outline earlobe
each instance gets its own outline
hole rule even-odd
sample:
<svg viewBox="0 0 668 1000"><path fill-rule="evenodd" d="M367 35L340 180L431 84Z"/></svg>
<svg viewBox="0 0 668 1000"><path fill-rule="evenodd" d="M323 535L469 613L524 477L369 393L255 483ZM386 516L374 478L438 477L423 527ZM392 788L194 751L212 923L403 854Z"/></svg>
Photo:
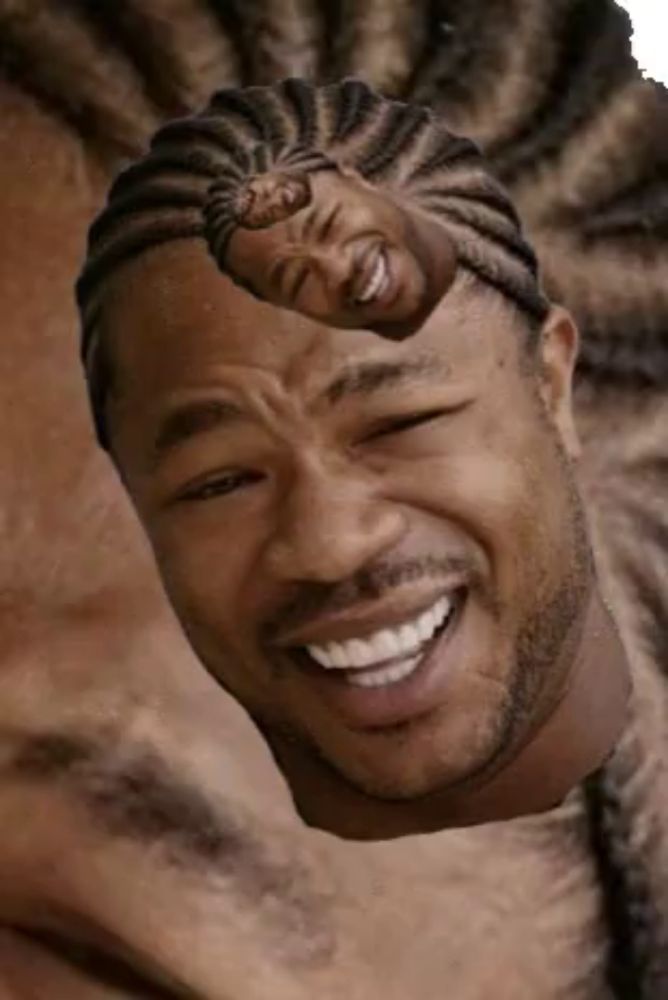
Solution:
<svg viewBox="0 0 668 1000"><path fill-rule="evenodd" d="M573 377L579 346L579 336L577 328L570 314L563 307L555 306L551 310L541 333L541 383L540 392L545 408L559 431L566 449L570 457L575 460L581 456L581 446L574 421L572 392Z"/></svg>

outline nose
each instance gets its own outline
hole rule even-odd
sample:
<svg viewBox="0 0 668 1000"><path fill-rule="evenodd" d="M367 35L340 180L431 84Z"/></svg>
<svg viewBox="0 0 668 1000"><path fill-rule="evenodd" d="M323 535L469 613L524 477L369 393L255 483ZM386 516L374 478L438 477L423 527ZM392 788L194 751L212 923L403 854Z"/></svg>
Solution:
<svg viewBox="0 0 668 1000"><path fill-rule="evenodd" d="M283 499L276 528L268 544L265 555L267 565L274 578L286 582L310 582L332 583L345 580L396 544L407 529L405 513L398 506L379 496L372 481L349 464L335 469L312 462L296 474Z"/></svg>

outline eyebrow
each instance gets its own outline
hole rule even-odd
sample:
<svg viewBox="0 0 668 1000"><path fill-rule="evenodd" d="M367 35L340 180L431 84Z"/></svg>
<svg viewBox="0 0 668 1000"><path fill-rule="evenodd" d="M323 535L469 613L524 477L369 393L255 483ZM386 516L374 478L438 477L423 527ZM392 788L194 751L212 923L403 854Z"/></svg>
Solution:
<svg viewBox="0 0 668 1000"><path fill-rule="evenodd" d="M332 406L344 399L353 396L367 395L408 382L442 382L451 375L450 367L432 355L419 355L412 358L395 361L368 361L349 365L339 372L320 395ZM237 424L249 420L248 414L237 404L229 400L203 399L186 403L172 411L164 420L158 429L152 449L152 465L158 464L159 460L183 442L207 431Z"/></svg>
<svg viewBox="0 0 668 1000"><path fill-rule="evenodd" d="M228 400L205 399L189 402L175 409L164 419L159 428L152 447L152 456L154 463L187 439L215 428L248 420L247 414L236 404Z"/></svg>
<svg viewBox="0 0 668 1000"><path fill-rule="evenodd" d="M433 355L423 354L411 358L395 361L362 362L348 366L330 382L323 394L330 404L335 404L346 397L357 395L369 395L374 392L407 383L421 382L430 383L442 382L451 376L451 367Z"/></svg>

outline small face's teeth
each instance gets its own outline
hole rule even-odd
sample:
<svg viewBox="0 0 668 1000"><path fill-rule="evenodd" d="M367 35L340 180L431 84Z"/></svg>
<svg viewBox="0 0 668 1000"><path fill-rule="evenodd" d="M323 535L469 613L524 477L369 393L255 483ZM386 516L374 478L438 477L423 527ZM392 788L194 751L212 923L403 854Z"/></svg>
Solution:
<svg viewBox="0 0 668 1000"><path fill-rule="evenodd" d="M428 610L412 621L403 624L393 629L383 629L363 638L355 638L341 642L334 642L324 645L310 645L306 647L312 658L322 666L328 669L356 669L365 668L399 658L413 657L443 623L451 610L452 604L449 598L443 596Z"/></svg>
<svg viewBox="0 0 668 1000"><path fill-rule="evenodd" d="M370 278L363 290L358 296L357 301L363 304L369 302L378 294L385 282L387 275L387 265L382 251L379 255Z"/></svg>
<svg viewBox="0 0 668 1000"><path fill-rule="evenodd" d="M357 673L350 673L346 675L346 681L352 685L364 687L379 687L395 683L408 677L416 668L422 658L421 656L415 656L401 661L373 672Z"/></svg>
<svg viewBox="0 0 668 1000"><path fill-rule="evenodd" d="M418 620L416 625L416 629L422 642L426 641L433 633L434 629L434 624L437 618L432 609L423 613Z"/></svg>

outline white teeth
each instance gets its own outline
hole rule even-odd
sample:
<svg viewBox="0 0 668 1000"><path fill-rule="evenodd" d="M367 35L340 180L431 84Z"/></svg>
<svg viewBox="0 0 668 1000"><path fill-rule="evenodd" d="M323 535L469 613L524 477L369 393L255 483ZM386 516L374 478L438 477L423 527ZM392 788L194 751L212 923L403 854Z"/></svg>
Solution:
<svg viewBox="0 0 668 1000"><path fill-rule="evenodd" d="M349 657L349 662L352 667L362 667L368 662L368 656L367 643L360 640L351 640L346 645L346 651Z"/></svg>
<svg viewBox="0 0 668 1000"><path fill-rule="evenodd" d="M362 291L357 297L358 303L366 303L373 299L380 291L384 285L387 277L387 266L384 254L382 251L379 255L373 271L369 280Z"/></svg>
<svg viewBox="0 0 668 1000"><path fill-rule="evenodd" d="M331 666L334 667L342 668L346 666L348 662L348 658L341 644L337 643L331 643L329 647L329 651L331 659Z"/></svg>
<svg viewBox="0 0 668 1000"><path fill-rule="evenodd" d="M405 625L400 628L399 632L401 644L404 649L415 649L419 648L421 641L419 633L416 626L412 625Z"/></svg>
<svg viewBox="0 0 668 1000"><path fill-rule="evenodd" d="M397 635L390 630L387 629L373 634L371 638L367 640L368 644L372 647L375 654L375 658L377 662L395 657L401 654L401 644Z"/></svg>
<svg viewBox="0 0 668 1000"><path fill-rule="evenodd" d="M404 679L414 671L421 660L421 656L415 656L372 672L358 673L351 673L346 675L347 682L353 685L365 687L377 687L392 684Z"/></svg>
<svg viewBox="0 0 668 1000"><path fill-rule="evenodd" d="M367 668L376 664L381 664L393 659L413 657L443 623L451 610L452 602L444 595L431 608L413 620L391 629L383 629L365 637L357 637L341 642L334 642L324 645L310 645L306 647L309 653L317 663L328 669L352 669ZM397 664L381 668L384 670L393 669Z"/></svg>
<svg viewBox="0 0 668 1000"><path fill-rule="evenodd" d="M431 610L429 610L421 615L417 622L416 628L421 641L425 641L433 634L436 617Z"/></svg>

